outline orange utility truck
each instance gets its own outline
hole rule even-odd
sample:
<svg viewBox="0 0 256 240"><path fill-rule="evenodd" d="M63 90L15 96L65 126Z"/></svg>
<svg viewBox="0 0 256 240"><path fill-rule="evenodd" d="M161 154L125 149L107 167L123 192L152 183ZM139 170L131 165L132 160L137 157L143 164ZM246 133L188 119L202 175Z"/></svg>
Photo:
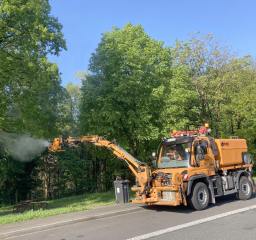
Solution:
<svg viewBox="0 0 256 240"><path fill-rule="evenodd" d="M66 139L56 138L48 149L51 151L60 151L64 145L73 146L86 142L88 142L100 147L104 147L108 149L118 158L126 162L129 168L136 178L136 185L130 189L136 193L136 197L131 202L150 205L170 205L168 206L189 205L198 210L203 210L211 203L215 203L216 197L232 194L235 194L238 199L245 200L251 198L254 190L254 182L252 176L252 161L250 155L247 151L246 139L214 139L208 135L208 128L202 128L195 131L183 131L173 132L170 137L163 140L156 154L153 154L154 158L151 167L145 163L138 160L116 144L101 137L97 136L92 136L70 137Z"/></svg>

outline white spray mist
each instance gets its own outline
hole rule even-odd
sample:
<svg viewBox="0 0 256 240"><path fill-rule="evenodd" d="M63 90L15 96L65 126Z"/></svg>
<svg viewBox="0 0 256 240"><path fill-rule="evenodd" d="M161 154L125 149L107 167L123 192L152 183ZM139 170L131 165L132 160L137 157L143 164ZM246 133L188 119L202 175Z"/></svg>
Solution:
<svg viewBox="0 0 256 240"><path fill-rule="evenodd" d="M13 157L16 161L17 160L24 162L28 162L32 160L36 157L40 155L49 145L49 143L47 140L39 139L34 138L28 135L22 135L0 131L0 145L2 145L9 155Z"/></svg>

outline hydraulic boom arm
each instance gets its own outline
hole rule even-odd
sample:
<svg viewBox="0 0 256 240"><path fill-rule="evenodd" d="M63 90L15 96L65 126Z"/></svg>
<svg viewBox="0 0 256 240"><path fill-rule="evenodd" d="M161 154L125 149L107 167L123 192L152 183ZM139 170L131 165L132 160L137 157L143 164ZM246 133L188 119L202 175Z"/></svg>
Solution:
<svg viewBox="0 0 256 240"><path fill-rule="evenodd" d="M95 145L100 147L104 147L108 149L118 158L126 162L129 168L136 177L139 184L141 188L141 194L144 195L146 189L149 182L151 173L150 169L146 163L141 162L134 157L121 147L114 143L105 139L102 137L95 135L90 135L92 136L70 137L69 137L65 140L61 138L55 138L51 145L49 147L49 151L55 152L58 151L62 151L62 146L66 145L71 146L76 146L82 143L91 143Z"/></svg>

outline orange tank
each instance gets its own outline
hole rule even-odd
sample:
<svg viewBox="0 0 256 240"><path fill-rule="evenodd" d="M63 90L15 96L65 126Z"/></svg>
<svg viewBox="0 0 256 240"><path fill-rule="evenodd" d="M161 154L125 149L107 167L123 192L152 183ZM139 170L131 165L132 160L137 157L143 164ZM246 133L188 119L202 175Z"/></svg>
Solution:
<svg viewBox="0 0 256 240"><path fill-rule="evenodd" d="M232 166L237 165L243 165L243 153L248 151L247 150L247 144L245 139L215 139L215 141L217 145L219 154L218 153L217 159L219 160L220 168L223 168Z"/></svg>

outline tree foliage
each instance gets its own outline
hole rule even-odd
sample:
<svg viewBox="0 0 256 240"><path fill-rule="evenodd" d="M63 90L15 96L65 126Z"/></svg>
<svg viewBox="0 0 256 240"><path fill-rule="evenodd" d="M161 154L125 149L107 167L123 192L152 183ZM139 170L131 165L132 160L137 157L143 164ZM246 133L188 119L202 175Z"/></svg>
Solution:
<svg viewBox="0 0 256 240"><path fill-rule="evenodd" d="M11 132L22 133L28 133L34 136L47 138L55 136L60 132L62 120L61 119L61 112L62 100L65 95L65 91L61 85L60 76L57 65L49 62L47 58L47 54L53 54L58 55L62 49L66 48L60 24L50 13L50 6L48 0L0 0L0 100L0 129ZM2 148L1 154L0 165L1 178L0 179L0 199L12 202L15 200L26 199L32 189L33 183L31 175L35 166L35 162L27 163L18 162L5 154Z"/></svg>
<svg viewBox="0 0 256 240"><path fill-rule="evenodd" d="M53 129L57 116L55 116L57 104L60 100L61 92L60 80L57 65L50 63L47 59L47 54L54 54L58 55L61 49L65 49L65 42L61 30L61 26L56 19L50 15L50 6L47 0L26 1L22 0L2 0L0 6L0 95L1 99L0 110L0 127L9 131L28 131L34 134L43 136L45 135L49 136L54 134L54 132L50 133ZM34 126L38 127L41 126L41 131L37 132ZM45 122L52 122L52 125L48 124Z"/></svg>

